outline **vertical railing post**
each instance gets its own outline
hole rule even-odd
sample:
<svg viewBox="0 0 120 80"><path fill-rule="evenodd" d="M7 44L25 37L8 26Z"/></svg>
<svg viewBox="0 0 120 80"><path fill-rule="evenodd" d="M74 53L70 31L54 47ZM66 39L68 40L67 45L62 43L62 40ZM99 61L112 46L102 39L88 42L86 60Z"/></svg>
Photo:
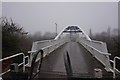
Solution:
<svg viewBox="0 0 120 80"><path fill-rule="evenodd" d="M25 54L23 54L23 72L25 72Z"/></svg>
<svg viewBox="0 0 120 80"><path fill-rule="evenodd" d="M114 68L113 66L114 71L113 78L116 78L116 69L117 71L118 70L120 74L120 71L118 69L117 70L116 67L116 59L120 60L120 57L115 56L114 59Z"/></svg>
<svg viewBox="0 0 120 80"><path fill-rule="evenodd" d="M115 74L115 70L116 62L114 57L114 61L113 59L114 62L113 67L114 72L113 73L113 78L117 77L116 76Z"/></svg>
<svg viewBox="0 0 120 80"><path fill-rule="evenodd" d="M31 66L32 58L32 51L30 54L30 64Z"/></svg>

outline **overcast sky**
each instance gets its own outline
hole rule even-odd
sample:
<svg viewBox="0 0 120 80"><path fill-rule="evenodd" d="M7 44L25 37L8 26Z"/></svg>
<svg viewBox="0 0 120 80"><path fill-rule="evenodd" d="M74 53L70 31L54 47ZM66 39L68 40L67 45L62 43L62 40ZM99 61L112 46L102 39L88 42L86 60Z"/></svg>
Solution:
<svg viewBox="0 0 120 80"><path fill-rule="evenodd" d="M26 31L32 34L35 32L40 31L44 33L45 32L55 32L55 21L58 25L58 32L59 32L65 27L68 25L79 25L88 35L90 27L94 33L104 31L106 31L109 25L112 29L118 27L118 3L116 2L75 2L77 3L69 2L45 2L47 3L39 2L3 2L2 5L2 16L6 16L8 19L11 18L17 23L22 26L25 30Z"/></svg>

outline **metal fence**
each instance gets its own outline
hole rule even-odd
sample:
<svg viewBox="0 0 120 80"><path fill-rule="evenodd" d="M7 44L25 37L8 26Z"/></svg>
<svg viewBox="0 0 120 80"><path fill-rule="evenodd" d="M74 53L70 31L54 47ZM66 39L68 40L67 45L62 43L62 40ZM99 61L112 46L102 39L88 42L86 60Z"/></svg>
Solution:
<svg viewBox="0 0 120 80"><path fill-rule="evenodd" d="M29 59L29 57L24 55L24 53L19 53L14 55L1 59L0 60L1 63L6 60L12 59L16 57L22 56L22 60L24 60L22 62L18 64L19 67L23 65L23 72L25 72L25 66L29 63L26 63L26 59ZM0 72L0 76L2 76L7 73L11 71L12 70L8 69L7 70L1 73ZM8 66L10 66L9 64Z"/></svg>

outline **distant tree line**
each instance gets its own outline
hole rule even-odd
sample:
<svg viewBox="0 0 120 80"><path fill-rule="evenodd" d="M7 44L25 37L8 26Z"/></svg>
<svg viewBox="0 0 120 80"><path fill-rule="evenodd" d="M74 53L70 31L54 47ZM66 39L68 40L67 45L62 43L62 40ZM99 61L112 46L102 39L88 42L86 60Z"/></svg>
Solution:
<svg viewBox="0 0 120 80"><path fill-rule="evenodd" d="M99 33L93 34L91 28L89 31L89 35L91 39L101 41L106 42L108 50L108 52L112 54L110 57L112 59L114 58L112 57L119 56L120 58L120 37L119 30L117 29L110 30L112 29L109 27L108 28L106 31Z"/></svg>
<svg viewBox="0 0 120 80"><path fill-rule="evenodd" d="M1 19L0 17L0 27L2 27L2 56L3 58L14 54L22 52L26 53L30 50L31 50L32 44L35 40L36 41L40 40L39 41L41 40L52 39L56 36L55 35L54 33L47 32L43 35L42 36L41 32L36 32L35 34L31 35L28 34L28 32L24 31L23 27L22 27L16 23L11 19L9 21L6 17L2 17Z"/></svg>

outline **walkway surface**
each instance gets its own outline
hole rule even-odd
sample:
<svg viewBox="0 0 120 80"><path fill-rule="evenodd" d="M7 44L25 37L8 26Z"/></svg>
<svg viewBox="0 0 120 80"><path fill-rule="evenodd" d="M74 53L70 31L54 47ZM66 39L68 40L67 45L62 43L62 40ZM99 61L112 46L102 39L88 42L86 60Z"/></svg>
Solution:
<svg viewBox="0 0 120 80"><path fill-rule="evenodd" d="M77 77L78 76L80 77L81 75L86 76L93 76L94 69L98 67L100 67L98 62L94 62L97 60L94 60L94 59L90 53L80 44L76 42L71 42L73 41L69 42L63 45L59 48L54 51L44 58L43 61L41 69L41 71L38 76L39 77L58 77L59 76L54 76L57 75L59 75L60 78L62 76L64 77L66 74L67 76L65 67L64 62L64 54L67 50L70 58L72 69L73 75Z"/></svg>

